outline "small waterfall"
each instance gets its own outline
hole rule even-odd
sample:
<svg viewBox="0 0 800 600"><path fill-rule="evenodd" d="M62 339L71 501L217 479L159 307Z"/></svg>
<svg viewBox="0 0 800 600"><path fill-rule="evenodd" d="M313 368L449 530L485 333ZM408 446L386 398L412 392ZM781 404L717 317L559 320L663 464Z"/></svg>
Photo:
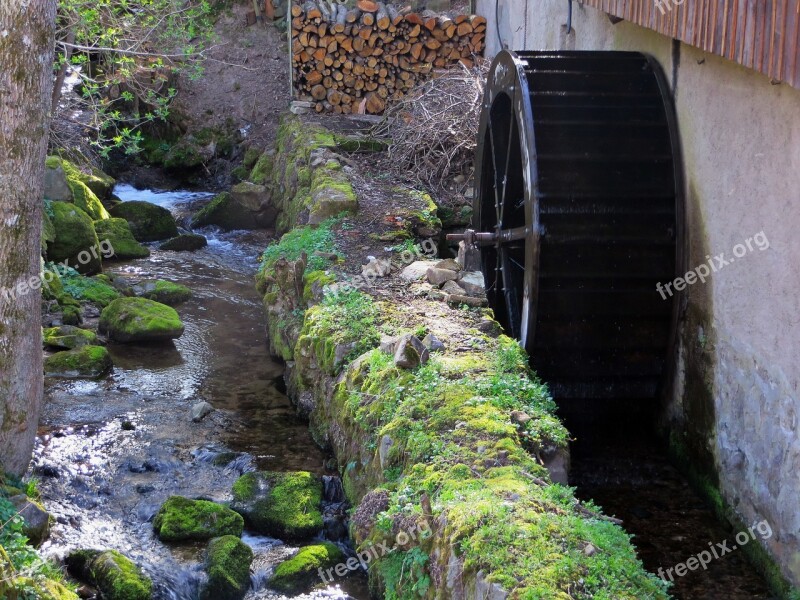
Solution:
<svg viewBox="0 0 800 600"><path fill-rule="evenodd" d="M331 503L342 503L346 501L341 478L338 476L332 476L326 475L322 477L324 489L324 502Z"/></svg>

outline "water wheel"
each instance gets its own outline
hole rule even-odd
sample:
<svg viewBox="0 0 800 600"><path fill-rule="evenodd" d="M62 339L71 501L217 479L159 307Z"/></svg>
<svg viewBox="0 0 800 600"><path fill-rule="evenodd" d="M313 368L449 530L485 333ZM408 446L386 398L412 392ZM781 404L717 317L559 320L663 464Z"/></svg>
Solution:
<svg viewBox="0 0 800 600"><path fill-rule="evenodd" d="M473 228L459 238L479 247L488 300L500 324L527 349L536 372L548 383L555 398L654 398L663 382L674 331L675 299L657 292L656 284L673 281L680 259L681 163L673 108L662 71L653 58L633 52L502 52L496 57L488 77L480 126Z"/></svg>

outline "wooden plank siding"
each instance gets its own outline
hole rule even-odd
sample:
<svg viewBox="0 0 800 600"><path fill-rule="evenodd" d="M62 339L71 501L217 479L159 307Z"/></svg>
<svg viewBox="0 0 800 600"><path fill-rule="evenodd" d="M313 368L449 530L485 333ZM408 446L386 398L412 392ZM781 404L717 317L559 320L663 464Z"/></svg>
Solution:
<svg viewBox="0 0 800 600"><path fill-rule="evenodd" d="M798 55L800 44L800 0L679 0L680 5L673 0L584 0L584 4L679 40L763 73L776 80L785 82L800 89L800 59Z"/></svg>

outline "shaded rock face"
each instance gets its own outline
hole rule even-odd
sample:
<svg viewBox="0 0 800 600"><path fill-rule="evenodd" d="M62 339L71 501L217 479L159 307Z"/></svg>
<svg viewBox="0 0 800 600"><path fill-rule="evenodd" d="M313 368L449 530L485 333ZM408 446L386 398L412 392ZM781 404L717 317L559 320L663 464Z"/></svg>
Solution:
<svg viewBox="0 0 800 600"><path fill-rule="evenodd" d="M133 342L150 342L167 341L180 337L184 330L184 326L175 310L169 306L144 298L119 298L108 305L101 313L99 325L99 330L108 335L109 339L122 343Z"/></svg>
<svg viewBox="0 0 800 600"><path fill-rule="evenodd" d="M309 472L292 472L286 473L268 472L246 473L234 484L231 508L241 514L249 526L259 533L283 539L297 540L308 539L319 533L323 526L323 517L321 510L323 489L321 480Z"/></svg>
<svg viewBox="0 0 800 600"><path fill-rule="evenodd" d="M235 199L232 193L225 192L216 196L193 217L191 225L195 228L211 225L216 225L227 231L240 229L251 230L262 227L259 221L259 211L252 211Z"/></svg>
<svg viewBox="0 0 800 600"><path fill-rule="evenodd" d="M68 185L66 175L61 164L45 169L44 186L44 197L48 199L56 201L71 202L72 198L72 193Z"/></svg>
<svg viewBox="0 0 800 600"><path fill-rule="evenodd" d="M47 245L47 258L51 261L59 263L65 262L69 266L84 274L92 274L101 271L101 255L98 238L91 217L82 210L74 205L63 202L52 202L50 205L52 213L50 217L55 233L54 240Z"/></svg>
<svg viewBox="0 0 800 600"><path fill-rule="evenodd" d="M200 594L201 600L242 600L250 586L250 568L253 558L252 549L235 536L227 535L210 540L205 563L208 579Z"/></svg>
<svg viewBox="0 0 800 600"><path fill-rule="evenodd" d="M150 600L152 595L152 581L129 559L117 551L79 550L68 555L65 561L69 572L75 577L90 584L98 589L105 600Z"/></svg>
<svg viewBox="0 0 800 600"><path fill-rule="evenodd" d="M50 527L50 514L37 502L29 498L23 494L12 496L9 500L17 509L19 513L24 519L23 533L27 536L31 544L38 547L49 535Z"/></svg>
<svg viewBox="0 0 800 600"><path fill-rule="evenodd" d="M207 246L208 242L204 235L190 233L188 234L181 234L176 237L170 239L160 245L160 250L179 251L193 251L201 249Z"/></svg>
<svg viewBox="0 0 800 600"><path fill-rule="evenodd" d="M171 496L162 506L154 517L153 526L156 535L163 541L204 540L229 535L238 537L242 534L244 522L241 516L232 510L220 504L203 500L194 500L178 496Z"/></svg>
<svg viewBox="0 0 800 600"><path fill-rule="evenodd" d="M132 233L135 239L140 242L146 242L162 240L178 236L178 229L174 218L168 209L145 201L129 201L120 203L111 209L111 215L128 221Z"/></svg>
<svg viewBox="0 0 800 600"><path fill-rule="evenodd" d="M121 259L119 260L148 257L150 254L150 250L138 242L135 238L129 224L125 219L119 218L111 218L103 220L98 220L93 223L99 240L106 240L113 250L113 254L111 258Z"/></svg>
<svg viewBox="0 0 800 600"><path fill-rule="evenodd" d="M295 556L279 564L269 581L270 587L284 593L293 595L307 591L323 582L319 574L321 569L325 571L343 565L346 558L337 546L329 542L303 547Z"/></svg>

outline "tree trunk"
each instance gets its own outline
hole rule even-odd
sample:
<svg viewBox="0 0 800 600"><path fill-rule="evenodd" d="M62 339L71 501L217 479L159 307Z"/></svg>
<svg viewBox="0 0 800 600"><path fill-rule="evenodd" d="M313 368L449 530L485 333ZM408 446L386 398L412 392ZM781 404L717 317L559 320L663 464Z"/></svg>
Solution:
<svg viewBox="0 0 800 600"><path fill-rule="evenodd" d="M55 0L0 0L0 453L1 469L16 475L24 473L30 460L39 417L43 387L40 305L40 246L43 179L53 78Z"/></svg>

